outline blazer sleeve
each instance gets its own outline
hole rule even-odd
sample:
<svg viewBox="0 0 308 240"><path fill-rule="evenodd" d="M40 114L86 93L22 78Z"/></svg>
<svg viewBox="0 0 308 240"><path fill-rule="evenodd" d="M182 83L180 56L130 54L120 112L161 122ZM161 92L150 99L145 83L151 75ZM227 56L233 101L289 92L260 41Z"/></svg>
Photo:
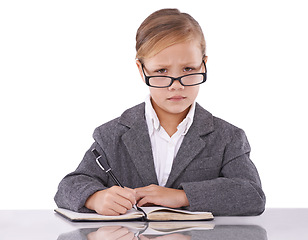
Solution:
<svg viewBox="0 0 308 240"><path fill-rule="evenodd" d="M188 198L190 205L188 209L192 211L211 211L215 216L223 215L227 216L238 215L259 215L265 210L265 195L262 190L260 178L256 168L250 159L250 147L244 131L237 129L233 135L231 141L225 146L222 164L219 177L214 179L198 182L190 182L182 183L181 186L184 190Z"/></svg>
<svg viewBox="0 0 308 240"><path fill-rule="evenodd" d="M75 171L65 176L59 184L57 192L54 199L58 207L63 208L69 209L78 212L94 212L88 209L84 206L87 199L93 194L98 191L106 189L107 181L107 177L97 165L95 159L95 157L91 151L95 147L102 155L104 158L104 153L100 146L95 142L89 150L85 154L83 159L80 164Z"/></svg>

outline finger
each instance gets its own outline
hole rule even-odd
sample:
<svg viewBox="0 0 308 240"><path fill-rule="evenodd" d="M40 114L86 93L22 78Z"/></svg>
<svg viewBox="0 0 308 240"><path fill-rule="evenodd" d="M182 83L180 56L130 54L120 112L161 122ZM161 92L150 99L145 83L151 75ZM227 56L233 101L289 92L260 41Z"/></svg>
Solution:
<svg viewBox="0 0 308 240"><path fill-rule="evenodd" d="M125 214L127 211L128 210L132 208L132 206L130 202L126 200L123 201L126 201L126 206L127 205L130 205L130 207L126 207L125 204L125 203L122 202L123 203L118 203L117 201L121 202L121 200L118 199L114 201L111 207L112 210L120 214Z"/></svg>
<svg viewBox="0 0 308 240"><path fill-rule="evenodd" d="M145 197L147 195L143 192L137 192L136 195L136 201L139 202L140 200L141 199Z"/></svg>
<svg viewBox="0 0 308 240"><path fill-rule="evenodd" d="M124 189L126 190L126 194L128 195L124 196L129 200L130 200L132 204L136 204L136 191L133 189L125 187Z"/></svg>
<svg viewBox="0 0 308 240"><path fill-rule="evenodd" d="M121 227L121 228L114 232L107 237L110 237L112 239L120 239L124 236L126 236L129 232L129 230L125 227Z"/></svg>
<svg viewBox="0 0 308 240"><path fill-rule="evenodd" d="M114 202L120 205L128 210L132 208L135 203L136 205L136 200L135 196L132 203L132 200L126 198L121 195L117 195L117 196L114 200Z"/></svg>
<svg viewBox="0 0 308 240"><path fill-rule="evenodd" d="M129 231L125 234L126 235L121 236L118 238L115 239L120 240L130 240L134 239L135 236L133 235L135 234Z"/></svg>
<svg viewBox="0 0 308 240"><path fill-rule="evenodd" d="M96 210L97 213L103 215L112 216L116 216L120 215L120 213L116 211L111 208L104 208L101 210Z"/></svg>
<svg viewBox="0 0 308 240"><path fill-rule="evenodd" d="M136 200L138 201L142 198L147 197L145 196L151 195L155 192L151 191L149 187L145 187L143 188L136 189Z"/></svg>
<svg viewBox="0 0 308 240"><path fill-rule="evenodd" d="M145 197L141 199L137 204L138 207L141 207L147 205L149 203L148 198L149 197Z"/></svg>
<svg viewBox="0 0 308 240"><path fill-rule="evenodd" d="M99 208L97 212L106 215L117 215L126 213L128 209L131 209L133 205L132 205L131 201L124 197L123 196L123 195L127 196L125 193L126 191L131 192L123 188L116 187L112 187L105 193L104 200ZM134 197L134 202L136 201Z"/></svg>
<svg viewBox="0 0 308 240"><path fill-rule="evenodd" d="M98 214L110 216L116 216L120 215L120 213L114 210L112 205L108 206L107 207L105 206L100 209L97 209L96 211Z"/></svg>
<svg viewBox="0 0 308 240"><path fill-rule="evenodd" d="M103 233L111 234L116 231L120 229L122 227L120 226L102 226L104 227L100 227L96 232Z"/></svg>
<svg viewBox="0 0 308 240"><path fill-rule="evenodd" d="M136 204L136 195L135 197L136 193L135 190L127 188L116 188L115 191L115 193L131 202L132 206L134 204Z"/></svg>

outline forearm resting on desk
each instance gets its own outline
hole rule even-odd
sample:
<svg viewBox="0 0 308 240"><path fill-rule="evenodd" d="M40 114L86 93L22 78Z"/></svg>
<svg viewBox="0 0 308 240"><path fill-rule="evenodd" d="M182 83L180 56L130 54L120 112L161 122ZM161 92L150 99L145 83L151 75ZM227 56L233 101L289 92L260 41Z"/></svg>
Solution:
<svg viewBox="0 0 308 240"><path fill-rule="evenodd" d="M118 215L126 213L126 211L132 208L134 204L138 202L138 206L158 205L173 208L177 208L187 206L189 205L189 203L184 190L180 190L162 187L153 184L145 187L134 189L127 188L123 188L116 186L97 192L90 196L87 200L85 204L87 208L95 211L100 214L105 215Z"/></svg>

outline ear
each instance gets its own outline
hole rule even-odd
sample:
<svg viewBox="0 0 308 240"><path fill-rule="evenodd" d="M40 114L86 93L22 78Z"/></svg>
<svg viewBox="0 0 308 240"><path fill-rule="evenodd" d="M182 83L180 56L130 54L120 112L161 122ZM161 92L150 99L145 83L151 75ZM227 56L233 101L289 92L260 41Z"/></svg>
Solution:
<svg viewBox="0 0 308 240"><path fill-rule="evenodd" d="M203 59L206 65L208 58L208 56L204 56Z"/></svg>
<svg viewBox="0 0 308 240"><path fill-rule="evenodd" d="M143 81L144 82L145 82L144 75L142 69L142 64L139 59L136 59L136 64L140 74Z"/></svg>

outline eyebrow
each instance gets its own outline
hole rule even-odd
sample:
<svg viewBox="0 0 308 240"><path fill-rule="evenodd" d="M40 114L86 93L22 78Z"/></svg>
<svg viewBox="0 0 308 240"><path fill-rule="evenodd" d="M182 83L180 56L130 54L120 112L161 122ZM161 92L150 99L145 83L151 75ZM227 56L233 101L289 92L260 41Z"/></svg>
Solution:
<svg viewBox="0 0 308 240"><path fill-rule="evenodd" d="M173 64L160 64L153 66L154 69L161 68L168 68ZM189 62L185 63L182 63L179 65L184 66L195 66L199 64L200 63L194 62Z"/></svg>
<svg viewBox="0 0 308 240"><path fill-rule="evenodd" d="M159 68L168 68L172 65L168 64L157 64L159 65L155 65L152 67L156 69Z"/></svg>

